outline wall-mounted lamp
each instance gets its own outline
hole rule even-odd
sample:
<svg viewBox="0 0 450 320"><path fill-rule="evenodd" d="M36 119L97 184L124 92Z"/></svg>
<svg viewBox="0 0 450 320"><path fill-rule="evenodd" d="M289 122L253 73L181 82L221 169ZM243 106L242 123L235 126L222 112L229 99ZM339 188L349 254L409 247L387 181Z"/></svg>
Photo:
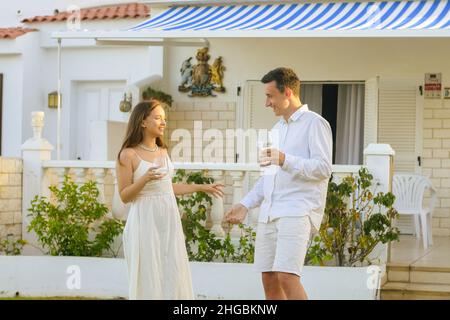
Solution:
<svg viewBox="0 0 450 320"><path fill-rule="evenodd" d="M127 97L127 93L124 93L124 97L122 101L120 103L119 107L121 112L130 112L132 108L132 95L130 92Z"/></svg>
<svg viewBox="0 0 450 320"><path fill-rule="evenodd" d="M48 107L50 108L57 109L58 107L58 93L55 91L54 91L48 94ZM62 99L61 97L61 101L62 103Z"/></svg>

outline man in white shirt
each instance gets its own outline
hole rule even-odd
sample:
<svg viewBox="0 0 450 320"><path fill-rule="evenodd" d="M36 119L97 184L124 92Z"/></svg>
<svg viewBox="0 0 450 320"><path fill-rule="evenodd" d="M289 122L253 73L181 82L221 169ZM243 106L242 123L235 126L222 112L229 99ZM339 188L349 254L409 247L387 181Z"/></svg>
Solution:
<svg viewBox="0 0 450 320"><path fill-rule="evenodd" d="M332 171L332 135L329 123L318 114L308 110L307 105L302 105L300 98L300 82L296 74L290 68L277 68L266 74L261 81L265 84L266 106L272 108L276 116L281 116L280 120L271 131L278 133L279 141L275 141L278 148L266 148L260 158L260 163L277 167L274 173L262 175L253 188L239 203L234 205L226 215L226 221L233 223L241 223L245 218L249 209L261 206L256 234L255 255L255 267L261 273L266 299L308 299L300 280L301 272L303 266L312 228L319 230L324 212L328 182Z"/></svg>

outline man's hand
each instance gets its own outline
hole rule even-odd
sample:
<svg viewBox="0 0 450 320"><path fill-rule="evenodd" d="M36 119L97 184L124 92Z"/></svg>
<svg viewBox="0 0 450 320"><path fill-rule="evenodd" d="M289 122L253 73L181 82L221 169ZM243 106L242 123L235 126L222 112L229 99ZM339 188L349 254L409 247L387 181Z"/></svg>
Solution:
<svg viewBox="0 0 450 320"><path fill-rule="evenodd" d="M242 223L245 218L247 214L248 210L244 205L240 204L236 204L232 206L232 208L226 213L225 217L225 221L226 221L233 224L237 224Z"/></svg>
<svg viewBox="0 0 450 320"><path fill-rule="evenodd" d="M263 164L262 166L274 165L283 166L285 159L285 154L277 149L273 148L269 148L262 151L261 150L260 159L260 163Z"/></svg>

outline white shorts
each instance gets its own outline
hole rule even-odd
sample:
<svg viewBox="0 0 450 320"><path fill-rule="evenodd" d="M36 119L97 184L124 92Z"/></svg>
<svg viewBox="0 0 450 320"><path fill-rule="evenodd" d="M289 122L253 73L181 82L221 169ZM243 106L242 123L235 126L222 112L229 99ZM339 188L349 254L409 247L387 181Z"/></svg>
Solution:
<svg viewBox="0 0 450 320"><path fill-rule="evenodd" d="M302 270L310 239L311 227L309 216L301 216L299 217L283 217L275 219L267 223L258 223L255 245L255 254L254 265L257 272L282 272L295 274L300 276Z"/></svg>

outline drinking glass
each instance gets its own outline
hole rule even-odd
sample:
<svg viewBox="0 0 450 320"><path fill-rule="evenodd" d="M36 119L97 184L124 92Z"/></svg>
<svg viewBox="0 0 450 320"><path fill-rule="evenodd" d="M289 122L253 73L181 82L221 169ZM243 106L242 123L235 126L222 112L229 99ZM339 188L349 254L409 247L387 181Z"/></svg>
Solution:
<svg viewBox="0 0 450 320"><path fill-rule="evenodd" d="M159 155L154 159L153 163L159 167L154 171L156 172L163 175L168 173L168 170L167 159L166 155Z"/></svg>
<svg viewBox="0 0 450 320"><path fill-rule="evenodd" d="M264 160L266 152L266 150L272 148L272 143L269 141L258 141L258 162L262 168L270 165L270 161Z"/></svg>

